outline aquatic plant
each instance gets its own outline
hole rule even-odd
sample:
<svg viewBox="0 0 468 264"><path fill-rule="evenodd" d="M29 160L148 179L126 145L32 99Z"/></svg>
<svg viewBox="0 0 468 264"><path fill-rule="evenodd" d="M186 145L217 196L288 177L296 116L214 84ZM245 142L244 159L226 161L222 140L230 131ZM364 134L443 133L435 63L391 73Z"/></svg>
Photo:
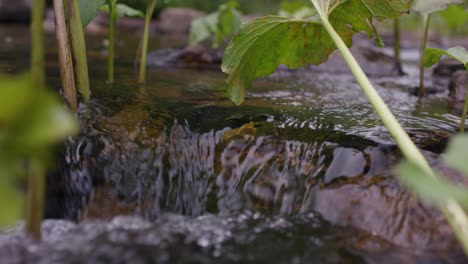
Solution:
<svg viewBox="0 0 468 264"><path fill-rule="evenodd" d="M109 21L108 54L108 83L111 84L114 82L114 55L115 33L115 25L118 18L125 17L144 17L144 14L140 11L132 8L124 4L120 3L116 0L106 0L107 5L102 5L100 9L107 12L109 17Z"/></svg>
<svg viewBox="0 0 468 264"><path fill-rule="evenodd" d="M158 0L147 0L146 3L145 20L144 31L142 36L141 45L141 54L139 72L139 79L138 79L140 83L144 83L146 79L146 66L148 49L149 35L149 29L151 18L153 14L156 7L157 1Z"/></svg>
<svg viewBox="0 0 468 264"><path fill-rule="evenodd" d="M68 103L70 108L73 112L77 112L77 106L78 104L73 62L71 53L67 23L65 17L65 7L66 1L60 0L54 0L53 2L55 23L56 38L57 42L60 71L63 89L65 97Z"/></svg>
<svg viewBox="0 0 468 264"><path fill-rule="evenodd" d="M78 89L84 100L89 102L90 96L89 76L86 53L86 47L83 28L83 23L88 23L92 12L93 8L99 1L71 0L53 0L57 42L58 50L60 71L64 93L68 103L72 111L76 112L78 103L76 90ZM80 9L84 10L82 19Z"/></svg>
<svg viewBox="0 0 468 264"><path fill-rule="evenodd" d="M79 5L78 0L70 0L68 4L69 11L68 22L69 24L71 48L74 64L76 84L80 93L85 101L88 102L90 98L91 93L90 89L89 76L86 51L86 45L83 28L84 28L81 18L80 6ZM89 3L94 1L85 1Z"/></svg>
<svg viewBox="0 0 468 264"><path fill-rule="evenodd" d="M425 55L424 54L427 46L429 29L429 25L432 13L446 9L450 4L460 4L465 0L413 0L412 9L421 15L421 26L423 33L421 41L420 50L420 63L419 67L420 71L419 93L419 98L424 96L424 59Z"/></svg>
<svg viewBox="0 0 468 264"><path fill-rule="evenodd" d="M216 48L220 46L225 39L237 33L240 29L242 16L238 8L239 5L237 1L232 0L227 3L220 5L217 11L210 14L204 17L194 19L191 24L189 40L189 45L195 45L203 41L211 36L214 36L212 45Z"/></svg>
<svg viewBox="0 0 468 264"><path fill-rule="evenodd" d="M395 17L394 22L393 28L394 36L394 47L393 45L394 51L394 69L398 75L404 75L405 73L403 70L401 60L401 36L400 19Z"/></svg>
<svg viewBox="0 0 468 264"><path fill-rule="evenodd" d="M227 47L221 69L228 75L226 95L236 104L240 104L244 101L245 91L256 77L265 76L274 72L279 65L283 64L290 68L297 68L307 64L322 64L334 50L338 48L358 83L396 142L406 159L420 169L430 179L439 179L420 151L411 140L375 89L353 56L348 48L352 43L352 37L356 32L364 31L370 36L374 36L378 44L383 43L372 23L373 19L395 18L410 9L411 0L355 0L351 1L333 0L310 0L319 16L306 19L293 19L276 16L271 16L255 19L245 24ZM440 201L439 206L468 254L468 220L463 209L456 200L450 199Z"/></svg>
<svg viewBox="0 0 468 264"><path fill-rule="evenodd" d="M445 55L450 57L458 61L463 64L466 70L468 71L468 53L466 49L462 47L458 46L456 47L450 48L446 50L439 49L435 48L430 48L426 49L423 63L425 67L430 67L440 60L441 57ZM463 133L465 129L465 126L468 108L468 92L466 92L465 99L461 121L460 128L460 132Z"/></svg>

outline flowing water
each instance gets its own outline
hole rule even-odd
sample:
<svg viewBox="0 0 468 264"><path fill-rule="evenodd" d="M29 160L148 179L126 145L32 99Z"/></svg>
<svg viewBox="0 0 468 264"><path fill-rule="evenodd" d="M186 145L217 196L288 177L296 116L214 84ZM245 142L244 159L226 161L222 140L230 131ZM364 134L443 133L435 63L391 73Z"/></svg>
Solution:
<svg viewBox="0 0 468 264"><path fill-rule="evenodd" d="M58 150L56 170L49 175L46 212L48 219L43 223L44 242L34 244L22 236L23 223L0 234L0 257L3 263L338 263L459 263L467 261L441 214L431 206L423 204L404 190L394 179L392 169L401 156L390 137L351 76L346 72L338 74L321 71L281 71L273 76L256 81L242 106L236 107L224 97L224 74L214 70L170 68L149 69L147 85L137 86L133 58L138 44L134 35L118 40L116 62L116 84L110 87L105 84L106 73L105 36L95 35L87 39L93 98L89 106L81 106L82 134L71 139ZM405 77L377 77L373 79L380 93L404 127L434 165L439 166L439 154L445 146L448 136L457 130L459 119L443 92L420 102L407 91L417 78L411 74ZM14 73L27 69L28 40L26 28L0 27L0 71ZM60 87L53 36L48 36L48 80L51 87ZM174 40L152 38L152 49L184 44Z"/></svg>

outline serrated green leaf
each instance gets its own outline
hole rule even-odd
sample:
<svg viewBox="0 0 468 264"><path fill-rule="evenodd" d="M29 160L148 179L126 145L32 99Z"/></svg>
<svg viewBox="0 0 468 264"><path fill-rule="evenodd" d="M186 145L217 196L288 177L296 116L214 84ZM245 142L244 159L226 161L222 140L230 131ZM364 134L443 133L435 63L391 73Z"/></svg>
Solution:
<svg viewBox="0 0 468 264"><path fill-rule="evenodd" d="M336 48L334 43L320 22L315 18L300 20L274 16L269 16L252 20L244 25L237 36L236 35L226 49L221 69L228 75L226 95L235 103L240 104L244 101L245 89L249 87L255 78L269 75L274 72L279 65L283 64L290 68L298 68L308 64L320 64L326 61L329 56ZM342 1L336 0L330 2L331 8L329 20L332 25L346 44L351 47L352 37L356 32L365 31L369 37L374 36L379 44L381 40L370 20L376 19L393 18L408 10L410 6L410 0L350 0L338 5Z"/></svg>
<svg viewBox="0 0 468 264"><path fill-rule="evenodd" d="M106 0L78 0L80 12L81 19L83 26L83 27L87 26L92 19L97 16L98 13L100 9L100 7L106 3Z"/></svg>
<svg viewBox="0 0 468 264"><path fill-rule="evenodd" d="M424 66L426 67L430 67L432 66L439 61L442 56L446 55L462 63L468 71L468 53L467 51L464 47L458 46L444 50L436 48L427 48L425 51L424 62Z"/></svg>
<svg viewBox="0 0 468 264"><path fill-rule="evenodd" d="M466 176L468 176L468 164L467 160L468 146L468 135L457 135L451 139L448 145L446 153L444 156L444 162L448 165L460 171Z"/></svg>
<svg viewBox="0 0 468 264"><path fill-rule="evenodd" d="M407 161L403 161L397 167L397 173L400 179L404 184L407 187L413 192L417 194L426 200L439 204L449 200L454 200L456 201L466 208L468 207L468 189L455 185L443 179L439 176L436 178L428 177L422 169L416 164Z"/></svg>
<svg viewBox="0 0 468 264"><path fill-rule="evenodd" d="M464 0L414 0L413 2L412 9L417 12L421 14L430 14L438 11L443 10L449 5L454 4L462 4Z"/></svg>

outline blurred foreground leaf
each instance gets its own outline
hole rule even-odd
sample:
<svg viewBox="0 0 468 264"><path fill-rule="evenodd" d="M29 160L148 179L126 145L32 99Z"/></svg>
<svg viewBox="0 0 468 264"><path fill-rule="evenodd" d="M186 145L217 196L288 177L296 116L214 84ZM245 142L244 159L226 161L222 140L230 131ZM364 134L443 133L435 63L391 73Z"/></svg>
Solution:
<svg viewBox="0 0 468 264"><path fill-rule="evenodd" d="M468 189L453 184L448 181L443 179L439 176L435 178L428 177L422 169L418 165L405 160L397 166L397 173L400 179L405 185L411 191L422 197L424 199L433 203L440 204L448 200L454 200L461 204L463 207L468 208Z"/></svg>
<svg viewBox="0 0 468 264"><path fill-rule="evenodd" d="M451 139L447 149L446 155L444 156L444 160L446 164L458 170L468 177L468 162L467 158L468 148L468 135L458 135Z"/></svg>
<svg viewBox="0 0 468 264"><path fill-rule="evenodd" d="M44 161L50 148L51 147L77 132L79 127L77 121L60 100L52 93L41 87L34 87L29 75L15 76L0 76L0 211L0 226L11 223L19 217L22 211L21 198L13 183L17 181L19 176L25 176L26 162L32 158Z"/></svg>

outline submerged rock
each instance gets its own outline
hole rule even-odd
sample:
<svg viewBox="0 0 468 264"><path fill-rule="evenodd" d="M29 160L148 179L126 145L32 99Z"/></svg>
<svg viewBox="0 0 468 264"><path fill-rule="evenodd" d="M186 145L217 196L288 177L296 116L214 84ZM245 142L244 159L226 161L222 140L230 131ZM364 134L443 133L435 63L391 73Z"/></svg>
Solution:
<svg viewBox="0 0 468 264"><path fill-rule="evenodd" d="M468 88L468 71L464 70L459 70L455 72L452 76L450 80L449 87L449 96L453 101L458 102L464 102L466 94L466 92Z"/></svg>
<svg viewBox="0 0 468 264"><path fill-rule="evenodd" d="M179 35L183 34L188 36L190 29L192 20L201 17L205 15L204 13L193 9L185 8L167 8L161 11L157 25L158 30L163 33L168 34L179 34Z"/></svg>
<svg viewBox="0 0 468 264"><path fill-rule="evenodd" d="M456 72L464 69L464 65L462 64L458 61L454 59L450 58L444 58L439 61L435 67L433 71L433 74L437 76L442 76L449 77L453 75Z"/></svg>
<svg viewBox="0 0 468 264"><path fill-rule="evenodd" d="M169 68L173 67L192 68L208 68L219 69L222 61L223 52L221 50L205 48L200 46L195 46L191 47L187 47L182 49L177 49L171 48L167 49L163 49L153 52L148 55L147 64L148 67L152 67Z"/></svg>

